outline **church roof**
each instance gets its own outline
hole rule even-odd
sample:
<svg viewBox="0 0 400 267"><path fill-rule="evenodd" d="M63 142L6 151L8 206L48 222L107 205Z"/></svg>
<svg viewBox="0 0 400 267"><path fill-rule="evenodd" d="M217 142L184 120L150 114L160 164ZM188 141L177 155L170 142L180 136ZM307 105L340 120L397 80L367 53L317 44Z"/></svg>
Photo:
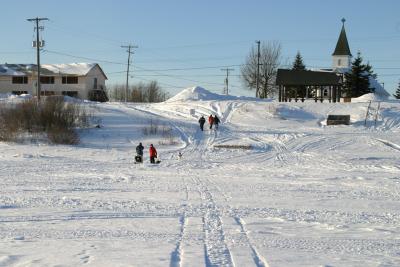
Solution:
<svg viewBox="0 0 400 267"><path fill-rule="evenodd" d="M343 24L338 41L336 45L336 47L332 55L334 56L337 55L343 55L352 56L349 46L345 30L344 24L344 20L342 20Z"/></svg>
<svg viewBox="0 0 400 267"><path fill-rule="evenodd" d="M302 85L309 86L309 85L314 86L328 86L339 85L341 81L341 78L333 72L321 71L300 70L278 69L277 74L276 81L276 85L293 86L298 86Z"/></svg>

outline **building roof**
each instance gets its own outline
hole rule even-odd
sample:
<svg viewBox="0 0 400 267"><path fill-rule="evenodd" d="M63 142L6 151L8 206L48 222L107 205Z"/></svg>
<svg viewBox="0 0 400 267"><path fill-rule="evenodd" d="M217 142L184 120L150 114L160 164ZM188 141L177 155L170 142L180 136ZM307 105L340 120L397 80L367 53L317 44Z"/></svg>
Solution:
<svg viewBox="0 0 400 267"><path fill-rule="evenodd" d="M69 64L41 64L41 75L47 76L54 75L63 75L86 76L94 67L98 66L106 79L108 78L103 71L97 63L71 63ZM0 76L19 76L30 75L37 70L37 64L0 64Z"/></svg>
<svg viewBox="0 0 400 267"><path fill-rule="evenodd" d="M336 47L332 55L335 56L342 56L340 55L352 56L349 46L345 30L344 23L344 19L342 20L343 24L342 27Z"/></svg>
<svg viewBox="0 0 400 267"><path fill-rule="evenodd" d="M341 81L341 77L334 73L335 72L318 71L300 70L278 69L276 81L276 85L293 86L330 86L339 85Z"/></svg>

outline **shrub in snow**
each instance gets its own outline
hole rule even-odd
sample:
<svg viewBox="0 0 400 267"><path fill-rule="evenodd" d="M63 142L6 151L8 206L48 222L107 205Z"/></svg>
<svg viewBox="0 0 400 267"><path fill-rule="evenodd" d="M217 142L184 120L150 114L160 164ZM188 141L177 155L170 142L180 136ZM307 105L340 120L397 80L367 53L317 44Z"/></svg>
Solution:
<svg viewBox="0 0 400 267"><path fill-rule="evenodd" d="M66 128L52 128L47 131L47 136L50 141L55 144L66 144L71 145L78 144L80 140L78 134L73 129L69 128L65 129Z"/></svg>
<svg viewBox="0 0 400 267"><path fill-rule="evenodd" d="M14 104L3 104L0 108L0 140L5 141L16 141L17 137L27 133L31 134L46 133L51 142L59 144L75 144L80 141L74 129L77 127L84 127L88 126L90 117L85 110L77 103L65 102L63 97L48 97L39 103L35 100L26 100L20 103Z"/></svg>

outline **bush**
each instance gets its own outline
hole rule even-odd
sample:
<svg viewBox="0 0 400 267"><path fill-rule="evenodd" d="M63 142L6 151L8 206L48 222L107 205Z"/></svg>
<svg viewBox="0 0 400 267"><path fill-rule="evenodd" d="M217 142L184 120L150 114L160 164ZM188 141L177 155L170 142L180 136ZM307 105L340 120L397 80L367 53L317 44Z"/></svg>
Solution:
<svg viewBox="0 0 400 267"><path fill-rule="evenodd" d="M4 108L6 107L1 107L0 112L0 141L15 141L18 134L19 128L18 122L14 120L13 114L10 109Z"/></svg>
<svg viewBox="0 0 400 267"><path fill-rule="evenodd" d="M88 97L90 101L105 102L109 101L109 99L106 92L103 90L92 90L90 91L89 92Z"/></svg>
<svg viewBox="0 0 400 267"><path fill-rule="evenodd" d="M17 136L25 132L30 133L46 133L50 141L57 144L78 144L79 138L74 128L79 127L86 127L89 123L89 116L86 111L82 107L75 103L69 103L65 102L63 97L48 97L39 103L35 100L27 100L21 103L13 105L4 104L0 108L0 140L5 141L15 141Z"/></svg>
<svg viewBox="0 0 400 267"><path fill-rule="evenodd" d="M47 136L50 141L55 144L63 144L74 145L79 143L79 137L77 133L73 129L57 128L52 128L47 131Z"/></svg>

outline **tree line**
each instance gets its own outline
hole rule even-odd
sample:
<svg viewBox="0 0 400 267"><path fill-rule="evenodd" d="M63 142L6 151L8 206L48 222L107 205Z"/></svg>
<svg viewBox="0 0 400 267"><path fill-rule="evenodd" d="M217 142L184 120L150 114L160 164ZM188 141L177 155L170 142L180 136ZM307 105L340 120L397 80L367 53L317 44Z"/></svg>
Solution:
<svg viewBox="0 0 400 267"><path fill-rule="evenodd" d="M127 99L128 102L163 102L169 98L169 94L164 90L160 87L157 81L151 81L147 83L142 82L129 86L128 90ZM125 101L126 87L124 84L116 84L111 86L108 90L108 94L109 98L115 101Z"/></svg>

